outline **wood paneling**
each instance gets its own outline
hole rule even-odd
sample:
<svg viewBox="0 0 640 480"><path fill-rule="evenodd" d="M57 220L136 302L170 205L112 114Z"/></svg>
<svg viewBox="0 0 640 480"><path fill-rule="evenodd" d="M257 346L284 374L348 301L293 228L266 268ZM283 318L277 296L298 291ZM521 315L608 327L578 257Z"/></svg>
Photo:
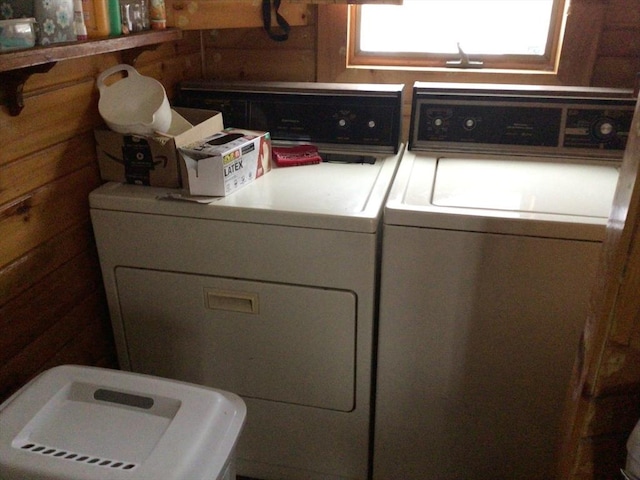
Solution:
<svg viewBox="0 0 640 480"><path fill-rule="evenodd" d="M0 339L0 363L5 364L18 355L38 339L40 343L48 342L46 332L53 326L57 324L97 289L100 283L95 271L98 266L97 259L91 251L87 250L64 264L0 309L2 330L7 333ZM48 357L56 353L48 351Z"/></svg>
<svg viewBox="0 0 640 480"><path fill-rule="evenodd" d="M639 325L640 297L637 292L640 273L639 231L640 227L640 184L637 180L640 169L640 108L637 107L630 135L610 216L596 283L593 289L579 356L571 383L564 420L564 436L560 453L560 478L573 480L582 479L617 478L626 456L625 442L640 414L640 349L633 341Z"/></svg>
<svg viewBox="0 0 640 480"><path fill-rule="evenodd" d="M637 29L640 24L640 11L637 0L616 0L612 1L606 1L606 25L619 27L624 26L629 26Z"/></svg>
<svg viewBox="0 0 640 480"><path fill-rule="evenodd" d="M252 0L247 1L227 0L166 0L167 21L168 25L190 30L220 28L244 28L259 27L263 25L262 8L260 1ZM282 2L279 12L291 26L307 25L307 6L291 4ZM272 16L272 24L275 24L275 12Z"/></svg>
<svg viewBox="0 0 640 480"><path fill-rule="evenodd" d="M630 27L608 28L602 32L602 40L599 46L598 55L602 57L621 58L629 58L631 59L640 57L640 35L638 35L640 29L629 26Z"/></svg>
<svg viewBox="0 0 640 480"><path fill-rule="evenodd" d="M43 322L36 334L30 334L24 347L0 366L0 397L6 397L39 372L62 363L84 364L114 367L116 363L108 321L105 315L105 306L102 295L98 290L91 292L77 292L83 294L76 299L74 307L65 313L57 312L57 318L48 323ZM29 323L24 318L23 323Z"/></svg>
<svg viewBox="0 0 640 480"><path fill-rule="evenodd" d="M0 142L3 146L3 153L0 165L37 152L43 145L50 146L73 138L77 133L89 130L100 122L96 107L97 99L94 84L95 79L87 78L78 82L74 82L62 88L55 88L32 91L25 95L25 108L18 117L11 117L7 115L0 116ZM54 75L56 67L49 72Z"/></svg>
<svg viewBox="0 0 640 480"><path fill-rule="evenodd" d="M225 30L212 30L204 33L206 77L211 79L276 81L277 80L302 81L314 81L316 77L316 31L314 26L292 28L289 38L286 42L276 42L269 39L263 29Z"/></svg>
<svg viewBox="0 0 640 480"><path fill-rule="evenodd" d="M48 275L55 271L74 257L93 248L93 234L88 218L87 221L65 231L40 244L12 263L0 270L0 305L6 305L11 300L35 285Z"/></svg>
<svg viewBox="0 0 640 480"><path fill-rule="evenodd" d="M84 166L95 163L95 149L92 145L92 132L85 132L64 142L58 143L44 149L23 157L20 161L16 161L0 166L0 205L22 196L33 190L72 172Z"/></svg>
<svg viewBox="0 0 640 480"><path fill-rule="evenodd" d="M0 263L0 402L41 370L63 363L71 363L113 367L117 365L96 250L89 218L88 193L100 184L92 129L103 123L97 111L98 95L94 82L99 72L122 61L122 53L109 53L58 62L48 73L32 75L24 86L25 108L18 117L8 115L4 98L0 114ZM160 79L171 96L175 84L183 79L201 76L200 36L195 32L185 32L183 40L148 49L137 58L136 67L141 73Z"/></svg>
<svg viewBox="0 0 640 480"><path fill-rule="evenodd" d="M0 305L0 401L43 369L62 363L115 366L116 360L88 213L87 193L99 183L91 130L102 122L97 111L98 94L93 83L100 72L123 60L118 52L60 62L48 73L33 75L25 85L25 108L19 117L9 117L4 100L0 111ZM323 22L326 27L319 32L315 7L308 7L304 25L294 27L287 42L271 42L261 28L187 31L181 41L163 45L142 54L135 63L140 72L162 80L170 96L179 80L201 77L204 57L207 77L224 80L364 81L413 84L417 72L368 71L359 73L336 71L326 59L344 57L345 37L340 23ZM624 439L638 415L640 329L637 308L627 301L619 303L614 325L605 324L601 334L607 342L602 357L607 375L594 376L596 388L575 403L576 421L572 434L577 448L567 455L571 479L614 478L624 453ZM596 56L585 58L584 74L593 86L631 87L640 68L640 12L636 0L575 0L576 7L602 14L581 24L584 39L597 46ZM638 295L638 279L630 275L620 291L628 299ZM318 35L330 49L318 52ZM578 51L585 46L576 41L566 47ZM454 81L460 77L446 75L439 80ZM509 83L515 79L505 74L502 79ZM481 73L478 81L491 81ZM637 263L640 254L630 252Z"/></svg>
<svg viewBox="0 0 640 480"><path fill-rule="evenodd" d="M572 0L569 5L568 18L562 46L560 61L558 68L558 78L563 85L589 85L592 77L592 72L597 61L597 55L606 9L604 2L597 2L580 0L574 1Z"/></svg>
<svg viewBox="0 0 640 480"><path fill-rule="evenodd" d="M37 246L76 224L85 221L88 217L88 193L100 184L99 177L95 163L76 171L42 187L3 206L0 212L0 236L6 244L0 252L0 268L15 260Z"/></svg>

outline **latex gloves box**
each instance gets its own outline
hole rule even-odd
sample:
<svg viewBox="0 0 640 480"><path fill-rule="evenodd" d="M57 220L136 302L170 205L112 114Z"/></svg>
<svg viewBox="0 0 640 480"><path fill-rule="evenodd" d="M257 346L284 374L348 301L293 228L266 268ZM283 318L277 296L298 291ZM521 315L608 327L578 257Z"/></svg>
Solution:
<svg viewBox="0 0 640 480"><path fill-rule="evenodd" d="M269 133L237 129L233 128L229 128L189 144L183 144L179 149L182 157L181 172L183 187L190 195L199 196L225 196L248 184L267 173L271 170L271 142Z"/></svg>
<svg viewBox="0 0 640 480"><path fill-rule="evenodd" d="M180 177L180 157L177 149L181 146L194 142L220 131L224 128L222 114L216 111L184 108L175 108L172 112L172 122L168 133L164 135L147 136L127 135L115 132L105 127L94 131L99 168L102 180L142 185L175 188L180 188L182 184Z"/></svg>

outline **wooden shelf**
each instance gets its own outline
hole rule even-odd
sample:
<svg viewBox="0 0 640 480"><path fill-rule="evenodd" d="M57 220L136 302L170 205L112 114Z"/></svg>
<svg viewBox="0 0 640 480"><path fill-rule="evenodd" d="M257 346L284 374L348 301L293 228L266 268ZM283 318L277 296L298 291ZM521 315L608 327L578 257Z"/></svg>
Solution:
<svg viewBox="0 0 640 480"><path fill-rule="evenodd" d="M161 43L179 40L182 38L182 30L174 28L170 28L162 30L151 30L143 32L101 39L55 44L47 46L39 46L28 49L0 53L0 78L8 96L10 115L17 116L23 108L22 90L25 82L33 73L44 73L48 71L59 61L118 51L123 51L123 62L133 65L138 55L144 51L155 47Z"/></svg>

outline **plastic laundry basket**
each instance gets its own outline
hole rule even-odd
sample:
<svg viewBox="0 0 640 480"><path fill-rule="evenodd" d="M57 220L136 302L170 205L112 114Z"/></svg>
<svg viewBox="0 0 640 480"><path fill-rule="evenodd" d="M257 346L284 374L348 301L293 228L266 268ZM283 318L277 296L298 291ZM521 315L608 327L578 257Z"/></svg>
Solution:
<svg viewBox="0 0 640 480"><path fill-rule="evenodd" d="M246 416L246 405L236 394L154 377L106 369L72 366L62 366L46 371L24 387L0 406L0 479L5 480L115 480L119 479L142 480L231 480L235 479L234 448Z"/></svg>
<svg viewBox="0 0 640 480"><path fill-rule="evenodd" d="M640 478L640 420L633 430L627 442L627 458L625 470L636 478Z"/></svg>

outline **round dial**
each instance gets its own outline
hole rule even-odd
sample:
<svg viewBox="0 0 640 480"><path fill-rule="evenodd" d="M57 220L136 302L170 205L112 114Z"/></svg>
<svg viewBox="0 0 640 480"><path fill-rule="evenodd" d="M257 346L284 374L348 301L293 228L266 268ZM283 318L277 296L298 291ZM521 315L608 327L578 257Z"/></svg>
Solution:
<svg viewBox="0 0 640 480"><path fill-rule="evenodd" d="M594 123L592 131L596 138L603 141L608 141L615 137L617 133L615 123L612 119L604 117L599 119Z"/></svg>
<svg viewBox="0 0 640 480"><path fill-rule="evenodd" d="M463 124L463 128L466 130L472 130L476 127L477 123L476 119L471 117L467 117L464 121Z"/></svg>

